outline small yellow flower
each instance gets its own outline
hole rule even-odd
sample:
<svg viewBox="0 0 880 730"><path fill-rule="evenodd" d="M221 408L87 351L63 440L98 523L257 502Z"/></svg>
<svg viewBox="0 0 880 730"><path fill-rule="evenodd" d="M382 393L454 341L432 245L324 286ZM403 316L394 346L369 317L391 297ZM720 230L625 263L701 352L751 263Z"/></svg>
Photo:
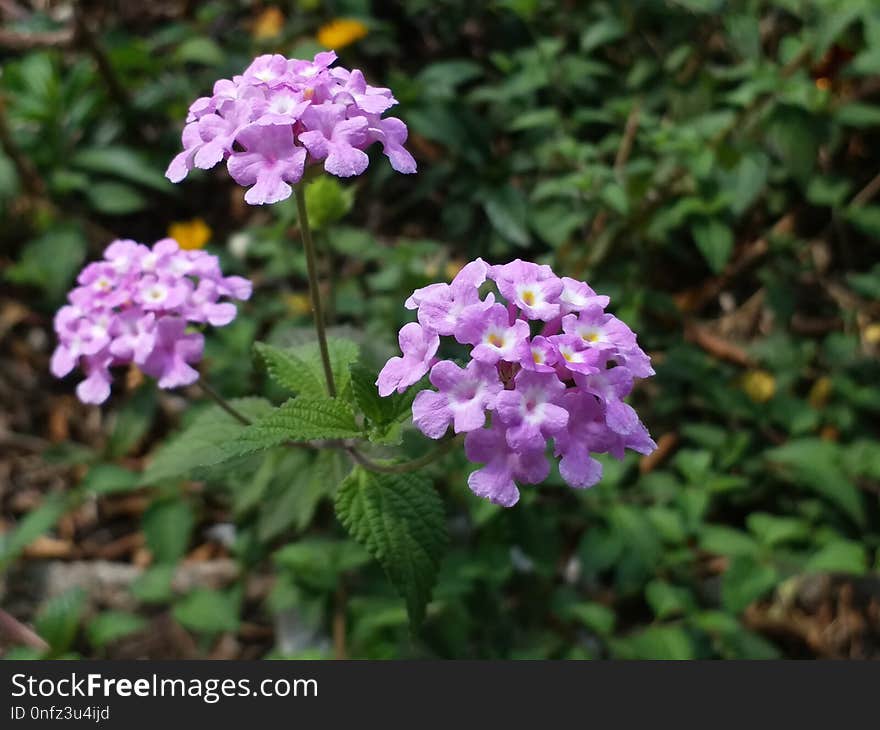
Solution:
<svg viewBox="0 0 880 730"><path fill-rule="evenodd" d="M278 7L272 6L267 8L256 17L252 25L251 34L255 40L263 40L275 38L281 33L285 22L285 18L281 10Z"/></svg>
<svg viewBox="0 0 880 730"><path fill-rule="evenodd" d="M741 383L741 387L751 400L757 403L764 403L770 400L774 396L776 387L775 379L773 375L765 370L749 370L742 378Z"/></svg>
<svg viewBox="0 0 880 730"><path fill-rule="evenodd" d="M285 296L284 301L289 311L294 314L299 315L305 315L311 312L311 303L308 295L300 293L293 293Z"/></svg>
<svg viewBox="0 0 880 730"><path fill-rule="evenodd" d="M339 18L333 20L319 28L317 32L317 39L320 44L329 49L339 49L357 41L367 35L369 29L361 22L354 19Z"/></svg>
<svg viewBox="0 0 880 730"><path fill-rule="evenodd" d="M818 410L822 409L827 403L831 392L832 386L830 378L826 376L822 376L815 381L811 387L808 396L808 400L811 406Z"/></svg>
<svg viewBox="0 0 880 730"><path fill-rule="evenodd" d="M192 220L176 222L171 224L168 229L168 236L176 240L182 249L187 250L200 249L204 247L210 239L212 234L212 230L202 218L196 218Z"/></svg>
<svg viewBox="0 0 880 730"><path fill-rule="evenodd" d="M865 327L862 333L863 339L866 344L874 346L880 344L880 323L872 323Z"/></svg>

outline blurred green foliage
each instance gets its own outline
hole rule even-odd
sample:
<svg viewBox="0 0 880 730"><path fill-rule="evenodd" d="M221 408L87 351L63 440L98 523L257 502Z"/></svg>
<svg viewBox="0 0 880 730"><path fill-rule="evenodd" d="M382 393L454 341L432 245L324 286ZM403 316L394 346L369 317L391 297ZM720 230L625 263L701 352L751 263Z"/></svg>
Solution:
<svg viewBox="0 0 880 730"><path fill-rule="evenodd" d="M880 320L880 205L874 200L880 163L880 11L872 0L605 2L410 0L393 6L352 0L332 4L335 14L358 17L370 28L366 38L339 51L343 62L395 91L421 170L416 178L400 179L381 161L353 184L320 178L307 189L308 206L332 288L334 335L361 348L338 356L339 373L369 421L374 444L399 444L415 458L426 446L406 425L407 402L373 403L367 386L409 314L401 304L413 288L448 278L457 266L479 254L495 262L522 256L550 263L560 274L587 278L639 334L659 373L633 399L664 452L662 460L605 462L605 480L585 493L569 490L555 474L541 488L526 488L518 507L506 511L475 498L465 486L469 466L456 450L426 471L444 502L422 494L420 509L448 527L449 541L422 627L410 633L404 604L364 549L346 537L329 505L368 511L373 485L340 454L276 449L251 455L223 453L216 432L241 430L212 407L189 409L165 446L145 437L164 428L150 384L113 397L114 429L104 447L87 444L66 458L91 464L84 481L65 496L52 496L0 539L0 564L8 566L79 499L149 487L152 502L141 523L154 563L133 588L146 606L171 606L175 620L207 642L242 622L294 615L310 637L328 636L340 611L346 618L347 653L354 657L613 658L765 658L798 654L744 618L750 606L775 604L804 576L820 571L859 575L880 572L880 447L878 443ZM255 12L224 0L210 0L188 18L165 19L139 29L120 21L98 35L128 99L117 99L87 52L49 49L4 58L0 92L11 143L35 168L29 180L8 146L0 164L4 280L48 319L81 264L116 235L153 242L173 220L203 216L215 232L211 246L229 269L253 274L258 292L235 325L210 335L206 360L213 384L228 396L265 395L238 404L258 416L290 390L322 397L320 376L303 385L301 367L285 381L284 353L310 363L304 270L293 202L244 212L238 190L221 174L201 174L176 187L161 175L176 150L187 104L261 52L314 53L316 27L333 16L323 3L277 3L287 19L274 38L249 36ZM35 622L56 656L94 653L143 626L142 616L103 612L77 640L85 603L80 593L50 601ZM170 586L174 567L203 534L218 506L237 527L230 547L243 576L231 589L178 594ZM321 641L279 641L271 656L316 656L330 652ZM244 594L245 576L268 570L276 577L270 594L256 603ZM401 563L387 564L381 533L367 530L363 541L397 584ZM431 586L409 585L408 602L414 611ZM141 477L127 467L146 450L150 459ZM180 489L185 477L205 483L202 492ZM25 33L50 23L39 18L16 29ZM249 347L256 336L267 344L253 359ZM330 414L342 433L346 414ZM401 495L419 486L400 482Z"/></svg>

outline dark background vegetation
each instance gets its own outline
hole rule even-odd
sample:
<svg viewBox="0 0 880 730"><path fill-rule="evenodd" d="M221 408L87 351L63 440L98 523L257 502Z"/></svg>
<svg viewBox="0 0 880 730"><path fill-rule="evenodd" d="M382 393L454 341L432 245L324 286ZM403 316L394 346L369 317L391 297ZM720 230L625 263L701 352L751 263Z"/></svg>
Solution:
<svg viewBox="0 0 880 730"><path fill-rule="evenodd" d="M1 0L0 55L0 605L49 643L48 651L12 624L0 638L8 656L167 657L736 658L880 657L880 448L878 444L880 321L880 11L872 0L696 0L638 1L463 0L245 2ZM453 453L431 472L446 504L451 543L423 627L411 635L403 603L364 552L345 537L330 508L331 493L349 464L336 455L305 471L300 453L225 466L170 485L140 487L139 475L162 440L191 421L205 405L198 392L158 392L135 371L119 374L111 402L99 410L76 402L71 381L50 378L51 318L81 265L117 236L153 243L174 223L201 217L212 231L208 245L229 270L254 276L257 292L233 326L211 333L203 370L225 395L277 394L249 353L254 337L289 343L304 336L310 320L294 207L250 208L223 171L199 173L177 187L163 180L190 101L264 52L311 56L319 27L337 17L358 18L369 32L339 51L343 65L363 68L371 82L393 88L421 170L416 178L396 176L378 155L366 176L354 181L316 183L309 200L332 289L334 326L387 357L408 314L401 304L412 288L447 278L477 254L495 262L520 257L550 263L559 274L586 278L637 332L656 363L657 376L641 385L632 399L660 446L654 456L607 463L603 483L583 493L570 490L555 476L505 512L469 494L465 458ZM424 441L407 432L403 446L417 454Z"/></svg>

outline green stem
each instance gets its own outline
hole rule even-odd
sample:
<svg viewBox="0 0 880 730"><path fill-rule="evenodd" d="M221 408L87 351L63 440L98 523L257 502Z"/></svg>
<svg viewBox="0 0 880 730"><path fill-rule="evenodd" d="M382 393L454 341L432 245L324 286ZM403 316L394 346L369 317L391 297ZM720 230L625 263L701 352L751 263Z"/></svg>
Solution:
<svg viewBox="0 0 880 730"><path fill-rule="evenodd" d="M228 401L215 390L202 378L197 382L204 393L210 398L222 409L240 423L247 426L251 424L251 420L232 406Z"/></svg>
<svg viewBox="0 0 880 730"><path fill-rule="evenodd" d="M319 288L316 260L316 253L308 221L304 192L304 184L299 184L294 189L299 218L299 225L306 258L311 305L328 392L331 397L336 397L336 390L326 337L325 325Z"/></svg>
<svg viewBox="0 0 880 730"><path fill-rule="evenodd" d="M443 456L460 443L460 437L454 437L440 444L434 449L421 457L407 462L390 464L386 464L374 461L360 452L354 447L348 447L346 451L354 461L365 469L379 473L394 474L406 473L416 471L432 463Z"/></svg>

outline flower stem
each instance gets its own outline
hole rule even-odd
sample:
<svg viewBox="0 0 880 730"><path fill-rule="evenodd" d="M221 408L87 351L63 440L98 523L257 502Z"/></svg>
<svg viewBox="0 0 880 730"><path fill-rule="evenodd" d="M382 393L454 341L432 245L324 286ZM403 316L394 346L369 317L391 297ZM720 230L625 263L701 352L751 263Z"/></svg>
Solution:
<svg viewBox="0 0 880 730"><path fill-rule="evenodd" d="M432 463L446 454L461 441L459 437L455 437L442 442L434 449L421 457L407 462L387 464L374 461L360 452L354 447L349 447L345 449L355 463L370 471L389 474L398 474L416 471Z"/></svg>
<svg viewBox="0 0 880 730"><path fill-rule="evenodd" d="M294 189L299 218L299 225L306 258L311 305L328 392L331 397L336 397L336 389L327 344L325 326L318 280L315 249L308 221L304 193L304 184L299 184Z"/></svg>
<svg viewBox="0 0 880 730"><path fill-rule="evenodd" d="M222 409L243 425L250 425L252 420L237 410L202 378L197 382L204 393L210 398Z"/></svg>

